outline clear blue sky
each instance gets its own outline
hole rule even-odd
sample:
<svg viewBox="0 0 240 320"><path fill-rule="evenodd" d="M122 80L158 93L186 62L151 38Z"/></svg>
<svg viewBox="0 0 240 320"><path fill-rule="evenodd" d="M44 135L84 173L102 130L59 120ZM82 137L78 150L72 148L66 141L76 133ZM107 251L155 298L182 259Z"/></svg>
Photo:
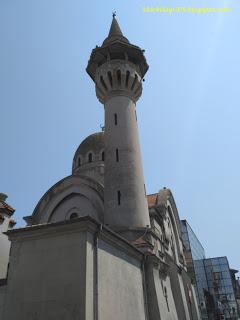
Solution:
<svg viewBox="0 0 240 320"><path fill-rule="evenodd" d="M72 0L0 0L0 117L1 121L0 130L1 143L0 160L0 191L9 194L8 202L16 209L15 218L20 226L24 225L22 217L31 214L40 197L57 181L71 173L72 158L80 142L88 135L99 130L103 121L103 107L95 98L94 85L85 70L92 48L101 44L108 33L111 21L111 14L114 9L123 32L131 42L143 48L150 67L145 79L143 95L137 106L145 178L148 193L154 193L165 186L172 190L181 218L187 219L205 248L207 256L227 255L232 267L240 269L239 240L240 211L239 207L240 191L240 124L239 84L240 74L240 2L236 0L143 0L88 1ZM190 14L142 13L143 6L160 6L231 7L231 13L215 13L202 15Z"/></svg>

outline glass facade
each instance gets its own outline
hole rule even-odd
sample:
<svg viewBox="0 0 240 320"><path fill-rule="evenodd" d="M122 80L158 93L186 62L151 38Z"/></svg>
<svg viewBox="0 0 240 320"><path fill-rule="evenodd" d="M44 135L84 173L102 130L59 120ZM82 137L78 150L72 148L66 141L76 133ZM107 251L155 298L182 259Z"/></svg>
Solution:
<svg viewBox="0 0 240 320"><path fill-rule="evenodd" d="M214 304L214 311L211 313L209 309L210 319L231 319L233 320L238 319L237 310L237 304L234 289L234 285L232 281L232 277L227 258L225 257L220 257L216 258L204 259L205 270L205 274L206 272L210 296L212 297L212 301Z"/></svg>
<svg viewBox="0 0 240 320"><path fill-rule="evenodd" d="M219 257L206 259L204 249L189 225L186 220L181 220L182 238L185 250L185 255L187 264L188 272L192 279L195 286L202 320L235 320L240 319L238 316L238 307L235 294L236 292L233 279L233 272L229 267L228 261L226 257Z"/></svg>
<svg viewBox="0 0 240 320"><path fill-rule="evenodd" d="M205 253L204 249L197 237L186 220L181 220L182 238L185 251L185 255L187 266L188 272L194 284L199 306L199 309L201 314L202 320L208 320L207 308L205 296L208 291L207 279L206 277L204 265Z"/></svg>

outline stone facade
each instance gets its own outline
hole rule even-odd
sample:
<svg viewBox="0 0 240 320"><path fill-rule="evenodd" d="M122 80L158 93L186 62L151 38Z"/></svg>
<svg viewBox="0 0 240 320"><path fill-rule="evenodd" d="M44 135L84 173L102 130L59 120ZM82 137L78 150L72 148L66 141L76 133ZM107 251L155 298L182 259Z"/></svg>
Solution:
<svg viewBox="0 0 240 320"><path fill-rule="evenodd" d="M10 241L9 241L7 236L3 233L7 231L7 230L12 228L15 224L14 219L13 221L12 216L15 210L8 204L6 202L7 197L4 193L0 193L0 279L2 279L6 278L7 274L8 265L9 259Z"/></svg>
<svg viewBox="0 0 240 320"><path fill-rule="evenodd" d="M95 83L97 96L105 107L105 131L90 136L83 141L74 155L72 175L59 181L43 195L31 216L25 217L27 227L6 232L12 244L8 277L0 285L0 319L7 320L76 320L200 320L194 289L186 272L186 264L184 259L179 216L171 191L165 188L153 195L146 197L136 117L136 102L142 92L142 80L148 68L143 52L140 48L131 44L123 35L114 16L109 34L101 46L93 50L86 70Z"/></svg>

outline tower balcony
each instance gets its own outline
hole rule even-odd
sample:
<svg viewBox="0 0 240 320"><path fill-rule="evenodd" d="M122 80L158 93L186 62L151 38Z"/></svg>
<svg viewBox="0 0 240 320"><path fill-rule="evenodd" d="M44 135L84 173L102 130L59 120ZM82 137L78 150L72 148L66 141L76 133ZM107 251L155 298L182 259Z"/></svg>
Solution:
<svg viewBox="0 0 240 320"><path fill-rule="evenodd" d="M113 96L120 95L126 96L130 98L135 102L138 100L142 93L142 79L139 72L136 69L136 65L127 60L116 60L118 59L108 61L100 66L96 71L95 79L96 89L96 94L100 102L104 104L107 100Z"/></svg>

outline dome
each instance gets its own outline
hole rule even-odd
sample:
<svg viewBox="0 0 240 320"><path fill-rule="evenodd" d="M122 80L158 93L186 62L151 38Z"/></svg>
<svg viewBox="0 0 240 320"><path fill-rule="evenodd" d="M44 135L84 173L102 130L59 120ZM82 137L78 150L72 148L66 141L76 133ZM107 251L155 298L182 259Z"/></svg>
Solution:
<svg viewBox="0 0 240 320"><path fill-rule="evenodd" d="M75 174L80 170L81 172L83 168L85 168L92 167L98 165L99 163L103 163L104 159L104 132L99 132L92 134L82 141L77 150L74 156L73 163L73 173Z"/></svg>

